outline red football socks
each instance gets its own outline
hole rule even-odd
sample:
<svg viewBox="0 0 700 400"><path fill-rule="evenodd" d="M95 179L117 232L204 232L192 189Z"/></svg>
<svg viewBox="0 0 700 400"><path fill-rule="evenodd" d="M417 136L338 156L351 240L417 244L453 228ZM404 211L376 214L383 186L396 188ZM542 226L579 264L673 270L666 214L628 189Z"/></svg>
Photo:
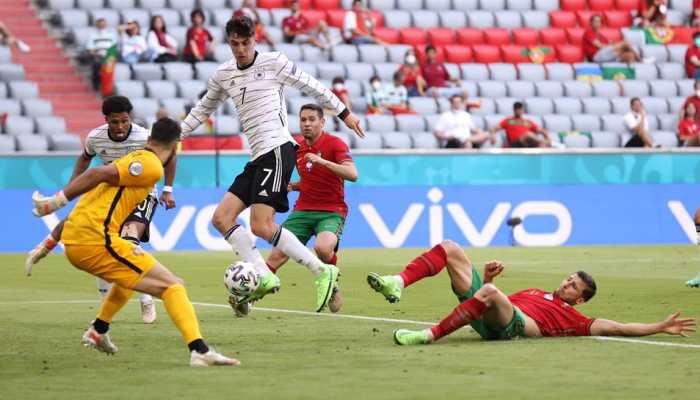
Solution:
<svg viewBox="0 0 700 400"><path fill-rule="evenodd" d="M404 288L426 277L438 274L447 264L447 255L445 249L439 244L422 254L409 263L404 270L399 274L404 282Z"/></svg>
<svg viewBox="0 0 700 400"><path fill-rule="evenodd" d="M327 263L333 265L337 265L337 253L334 252L332 257L331 258Z"/></svg>
<svg viewBox="0 0 700 400"><path fill-rule="evenodd" d="M433 336L433 340L436 341L442 337L448 335L461 327L481 318L486 309L486 304L474 297L472 297L458 306L446 317L430 329Z"/></svg>

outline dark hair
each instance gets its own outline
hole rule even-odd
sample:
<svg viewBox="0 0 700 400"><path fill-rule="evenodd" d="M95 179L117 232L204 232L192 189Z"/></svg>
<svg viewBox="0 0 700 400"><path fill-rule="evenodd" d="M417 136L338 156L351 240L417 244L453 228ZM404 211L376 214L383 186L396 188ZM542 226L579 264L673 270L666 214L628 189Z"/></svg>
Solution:
<svg viewBox="0 0 700 400"><path fill-rule="evenodd" d="M635 101L640 101L641 103L641 99L638 97L632 97L630 100L630 106L634 104Z"/></svg>
<svg viewBox="0 0 700 400"><path fill-rule="evenodd" d="M399 70L393 74L393 80L399 80L399 79L404 77L404 74Z"/></svg>
<svg viewBox="0 0 700 400"><path fill-rule="evenodd" d="M202 18L203 22L206 21L206 18L204 13L202 9L193 9L190 14L190 18L191 22L193 22L196 15L198 15Z"/></svg>
<svg viewBox="0 0 700 400"><path fill-rule="evenodd" d="M697 88L698 85L700 85L700 79L696 79L698 80L695 80L694 84L694 88Z"/></svg>
<svg viewBox="0 0 700 400"><path fill-rule="evenodd" d="M250 17L244 15L234 17L229 20L226 25L226 33L228 37L235 35L246 38L254 37L255 33L255 24Z"/></svg>
<svg viewBox="0 0 700 400"><path fill-rule="evenodd" d="M102 112L104 116L114 113L124 113L122 112L130 113L134 109L128 98L121 96L111 96L106 98L103 102L102 107Z"/></svg>
<svg viewBox="0 0 700 400"><path fill-rule="evenodd" d="M585 301L589 300L595 296L597 290L597 286L595 281L592 276L584 271L577 271L577 276L586 284L586 288L582 291L582 295Z"/></svg>
<svg viewBox="0 0 700 400"><path fill-rule="evenodd" d="M162 26L162 31L163 33L167 33L167 29L166 24L164 18L160 15L154 15L151 17L149 30L151 31L155 31L155 22L156 18L160 18L162 22L163 28Z"/></svg>
<svg viewBox="0 0 700 400"><path fill-rule="evenodd" d="M596 13L597 14L592 14L589 19L590 22L592 22L594 18L602 18L601 15Z"/></svg>
<svg viewBox="0 0 700 400"><path fill-rule="evenodd" d="M355 0L352 2L352 6L356 5L358 3L362 4L362 0Z"/></svg>
<svg viewBox="0 0 700 400"><path fill-rule="evenodd" d="M370 77L369 81L370 83L376 80L382 81L381 80L381 78L377 75L372 75L374 76Z"/></svg>
<svg viewBox="0 0 700 400"><path fill-rule="evenodd" d="M687 103L684 108L683 106L684 119L687 118L689 118L689 114L688 113L687 108L692 105L696 108L696 115L698 114L698 110L694 103L692 102L687 102Z"/></svg>
<svg viewBox="0 0 700 400"><path fill-rule="evenodd" d="M428 53L430 51L436 51L436 48L431 44L432 45L427 45L425 48L425 52Z"/></svg>
<svg viewBox="0 0 700 400"><path fill-rule="evenodd" d="M345 79L341 76L337 76L333 78L332 83L333 84L340 83L344 83L345 81Z"/></svg>
<svg viewBox="0 0 700 400"><path fill-rule="evenodd" d="M171 118L164 117L154 123L151 130L150 138L162 144L169 144L180 139L181 131L180 124Z"/></svg>
<svg viewBox="0 0 700 400"><path fill-rule="evenodd" d="M521 102L515 102L513 105L513 109L515 110L520 109L524 109L524 104Z"/></svg>
<svg viewBox="0 0 700 400"><path fill-rule="evenodd" d="M463 99L461 95L455 94L451 96L450 96L449 100L450 100L451 103L455 98Z"/></svg>
<svg viewBox="0 0 700 400"><path fill-rule="evenodd" d="M311 110L316 111L317 114L320 119L324 117L324 113L323 108L316 104L312 103L307 103L302 106L300 110L300 115L303 110Z"/></svg>
<svg viewBox="0 0 700 400"><path fill-rule="evenodd" d="M698 31L694 32L692 37L693 39L694 40L698 38L699 36L700 38L700 32L696 32Z"/></svg>

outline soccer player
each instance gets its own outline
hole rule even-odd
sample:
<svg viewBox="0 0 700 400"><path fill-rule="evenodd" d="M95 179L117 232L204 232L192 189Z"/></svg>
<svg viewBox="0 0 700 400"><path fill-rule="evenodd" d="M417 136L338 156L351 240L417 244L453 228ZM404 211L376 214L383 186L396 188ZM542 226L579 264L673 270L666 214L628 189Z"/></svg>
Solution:
<svg viewBox="0 0 700 400"><path fill-rule="evenodd" d="M483 281L477 270L470 262L461 248L451 241L444 241L411 262L398 276L383 276L371 273L367 277L369 285L391 302L398 301L404 288L426 277L435 275L447 266L453 291L461 303L446 317L430 329L415 331L400 329L394 332L394 341L399 345L429 344L468 324L484 339L505 340L519 337L532 338L547 336L643 336L660 333L684 336L689 332L695 331L695 318L679 318L678 312L657 323L624 323L603 319L591 319L578 312L574 307L587 301L595 295L597 288L596 283L590 275L582 271L570 274L553 293L538 289L527 289L508 296L503 293L491 282L503 269L503 264L498 261L488 262L485 267Z"/></svg>
<svg viewBox="0 0 700 400"><path fill-rule="evenodd" d="M318 257L325 263L336 265L337 258L336 253L347 215L348 209L344 199L344 180L357 181L358 174L347 145L339 138L323 131L325 123L323 109L314 103L301 106L300 117L301 136L296 139L300 147L297 151L296 165L301 181L290 184L290 190L299 190L300 194L293 211L282 225L296 236L305 245L312 236L316 236L314 249ZM274 248L267 260L268 267L276 273L289 258L280 249ZM338 312L343 303L339 287L332 293L328 307L331 312Z"/></svg>
<svg viewBox="0 0 700 400"><path fill-rule="evenodd" d="M185 340L191 353L190 366L239 365L237 360L228 358L208 348L200 333L196 314L181 280L141 247L120 236L120 229L135 207L147 197L154 186L163 176L163 166L174 158L181 131L178 123L165 117L155 123L144 149L131 152L109 164L87 170L75 178L62 190L52 196L46 197L35 192L33 199L33 213L37 216L47 215L63 207L76 197L83 195L65 221L61 238L65 246L66 257L75 267L112 283L112 287L102 304L98 315L82 336L81 343L111 355L118 351L107 332L113 317L128 301L134 290L161 298L168 313Z"/></svg>
<svg viewBox="0 0 700 400"><path fill-rule="evenodd" d="M93 157L98 156L104 165L108 164L133 151L143 149L146 145L150 131L132 122L130 114L133 108L128 98L120 96L112 96L103 100L102 111L107 123L92 130L87 136L83 153L77 160L70 181L88 169ZM172 193L172 188L175 172L175 159L165 168L165 185L159 200L157 190L155 186L150 194L133 211L126 220L121 232L121 236L137 245L149 241L149 227L154 215L158 202L170 209L175 207L175 200ZM61 221L44 240L29 253L25 263L27 274L31 275L32 267L54 249L61 237L64 221ZM152 324L156 318L156 308L150 295L143 293L139 297L143 323ZM98 277L97 287L101 300L105 298L111 287L110 283Z"/></svg>
<svg viewBox="0 0 700 400"><path fill-rule="evenodd" d="M696 243L700 246L700 207L698 207L695 214L694 219L697 235ZM686 285L690 287L696 288L700 287L700 273L698 273L695 278L687 281Z"/></svg>
<svg viewBox="0 0 700 400"><path fill-rule="evenodd" d="M296 144L289 131L284 93L284 86L291 86L312 96L327 108L335 110L339 118L360 137L364 136L358 120L329 89L301 70L283 54L278 52L258 53L255 49L255 25L248 16L239 16L231 19L226 26L227 40L233 54L233 59L220 65L208 82L207 93L190 112L182 124L183 134L189 134L211 115L224 100L232 98L238 113L242 128L248 139L252 152L251 160L235 179L215 211L212 222L243 261L253 264L260 277L259 287L252 295L234 300L244 303L261 299L267 294L276 292L280 286L279 278L268 269L263 258L248 234L236 221L242 211L251 206L251 231L306 267L317 277L315 281L317 292L316 311L320 312L327 304L338 279L338 267L324 263L302 244L291 231L274 223L275 212L288 212L287 188L296 160Z"/></svg>

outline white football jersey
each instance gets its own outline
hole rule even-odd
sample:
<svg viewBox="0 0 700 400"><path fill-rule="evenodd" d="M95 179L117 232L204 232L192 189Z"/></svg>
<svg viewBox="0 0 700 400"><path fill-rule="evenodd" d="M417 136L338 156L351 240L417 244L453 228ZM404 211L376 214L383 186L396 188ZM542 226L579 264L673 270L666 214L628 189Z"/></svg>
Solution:
<svg viewBox="0 0 700 400"><path fill-rule="evenodd" d="M89 157L98 156L104 164L108 164L136 150L140 150L145 148L150 132L149 130L133 123L132 122L130 133L124 140L118 141L111 138L108 132L108 125L106 124L92 130L88 135L85 141L85 152Z"/></svg>
<svg viewBox="0 0 700 400"><path fill-rule="evenodd" d="M344 104L331 91L310 75L302 71L281 52L268 52L257 54L251 65L243 69L238 68L235 58L220 65L208 82L207 92L190 112L181 125L183 136L188 135L202 123L228 98L232 99L237 111L242 131L247 136L252 152L252 160L287 142L295 143L288 128L286 100L283 92L284 86L291 86L314 98L317 103L334 110L339 114L345 110Z"/></svg>

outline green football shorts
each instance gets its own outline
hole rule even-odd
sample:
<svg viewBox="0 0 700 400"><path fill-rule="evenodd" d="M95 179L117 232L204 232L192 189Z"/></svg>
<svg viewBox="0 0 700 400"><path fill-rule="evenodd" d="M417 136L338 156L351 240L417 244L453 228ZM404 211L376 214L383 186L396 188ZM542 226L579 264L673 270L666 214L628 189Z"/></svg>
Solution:
<svg viewBox="0 0 700 400"><path fill-rule="evenodd" d="M317 235L322 232L333 232L339 240L342 234L344 223L344 218L337 213L325 211L293 211L282 225L294 234L302 243L306 244L312 236Z"/></svg>
<svg viewBox="0 0 700 400"><path fill-rule="evenodd" d="M524 315L518 307L513 306L514 312L512 319L506 327L495 327L487 324L482 320L473 321L470 325L482 338L489 340L508 340L520 337L525 337L524 333L525 321ZM472 287L466 295L460 296L455 292L460 302L461 303L472 297L483 285L482 278L476 268L472 264Z"/></svg>

